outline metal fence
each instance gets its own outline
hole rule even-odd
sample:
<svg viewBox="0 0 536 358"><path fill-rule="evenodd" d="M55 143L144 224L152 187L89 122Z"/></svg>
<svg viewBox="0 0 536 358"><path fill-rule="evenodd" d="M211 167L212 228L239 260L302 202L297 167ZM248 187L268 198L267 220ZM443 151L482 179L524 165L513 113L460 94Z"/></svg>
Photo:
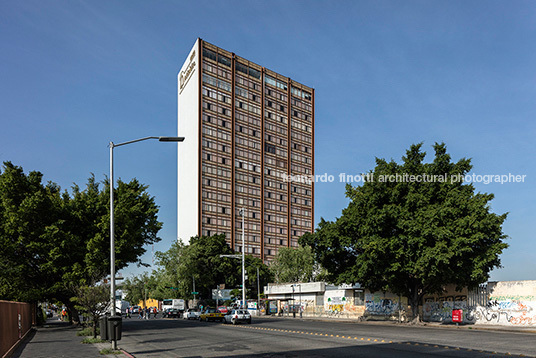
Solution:
<svg viewBox="0 0 536 358"><path fill-rule="evenodd" d="M29 331L32 326L36 324L36 312L35 305L27 303L4 301L0 301L0 356L4 357Z"/></svg>

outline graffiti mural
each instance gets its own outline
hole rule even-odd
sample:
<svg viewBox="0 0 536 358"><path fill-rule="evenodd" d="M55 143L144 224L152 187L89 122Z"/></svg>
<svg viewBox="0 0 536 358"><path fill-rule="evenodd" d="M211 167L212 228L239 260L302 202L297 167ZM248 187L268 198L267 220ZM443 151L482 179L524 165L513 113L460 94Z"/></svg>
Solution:
<svg viewBox="0 0 536 358"><path fill-rule="evenodd" d="M385 295L376 293L372 294L365 294L365 313L369 315L379 315L386 316L391 315L398 314L399 310L399 304L398 299L392 298L386 298ZM401 303L404 305L404 302Z"/></svg>
<svg viewBox="0 0 536 358"><path fill-rule="evenodd" d="M536 325L536 302L532 301L521 301L510 299L506 297L500 297L504 300L490 300L486 306L479 305L473 306L468 306L466 301L448 302L427 302L424 304L423 311L424 320L434 322L439 322L452 323L452 309L462 309L463 313L463 323L485 324L506 325L523 325L525 326Z"/></svg>
<svg viewBox="0 0 536 358"><path fill-rule="evenodd" d="M442 302L425 302L423 309L423 318L425 321L438 322L452 322L452 310L457 309L461 309L463 314L462 318L464 322L468 323L474 320L473 316L467 308L467 301L444 301Z"/></svg>

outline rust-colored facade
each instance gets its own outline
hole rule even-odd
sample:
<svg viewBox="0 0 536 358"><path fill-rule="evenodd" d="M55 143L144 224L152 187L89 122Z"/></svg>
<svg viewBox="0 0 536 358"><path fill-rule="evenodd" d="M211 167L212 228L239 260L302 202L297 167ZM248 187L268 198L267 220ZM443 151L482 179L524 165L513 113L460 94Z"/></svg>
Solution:
<svg viewBox="0 0 536 358"><path fill-rule="evenodd" d="M274 258L279 247L297 247L299 236L314 229L314 181L309 180L314 174L314 90L268 69L199 39L193 52L197 51L197 69L198 103L182 101L180 97L181 82L179 92L179 135L185 135L181 132L181 121L198 120L198 174L191 177L196 183L198 202L194 207L197 225L188 235L204 235L225 234L230 246L237 252L241 252L242 242L242 219L239 212L243 207L245 211L244 229L246 253L259 257L266 262ZM181 118L181 106L198 106L197 118ZM187 215L184 202L179 195L179 237L184 240L188 234L181 232L181 215ZM190 185L189 180L183 179L181 185ZM183 80L189 73L179 75ZM179 156L179 173L181 165Z"/></svg>

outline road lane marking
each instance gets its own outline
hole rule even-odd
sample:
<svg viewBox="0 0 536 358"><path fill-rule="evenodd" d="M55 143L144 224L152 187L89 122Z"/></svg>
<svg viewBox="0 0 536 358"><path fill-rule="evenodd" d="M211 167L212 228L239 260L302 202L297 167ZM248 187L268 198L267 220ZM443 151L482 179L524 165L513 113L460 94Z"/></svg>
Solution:
<svg viewBox="0 0 536 358"><path fill-rule="evenodd" d="M364 341L371 341L385 343L387 342L385 340L381 340L369 338L359 337L345 336L337 335L326 333L311 332L291 330L262 327L256 327L236 325L230 326L223 324L223 326L230 327L250 329L276 332L289 333L308 335L322 336L329 337L347 339L359 340ZM389 341L388 343L392 344L394 341Z"/></svg>
<svg viewBox="0 0 536 358"><path fill-rule="evenodd" d="M343 336L330 334L326 334L315 332L309 332L292 330L278 329L263 327L239 326L230 326L221 324L227 327L231 327L270 331L277 332L292 333L297 334L310 335L323 336L337 338L358 340L365 341L363 340L376 342L393 344L393 341L389 341L387 342L383 339L381 340L369 338L359 337ZM406 346L407 345L421 346L418 342L406 342ZM443 349L447 349L460 350L460 347L454 347L444 346ZM429 347L430 345L422 342L422 346ZM511 356L511 353L507 352L502 354ZM433 345L434 348L442 348L437 345ZM495 355L500 353L494 352L488 352ZM522 354L518 354L519 357L526 357ZM467 347L466 351L474 351ZM394 342L398 344L403 344L403 342ZM478 351L481 353L484 353L483 349Z"/></svg>

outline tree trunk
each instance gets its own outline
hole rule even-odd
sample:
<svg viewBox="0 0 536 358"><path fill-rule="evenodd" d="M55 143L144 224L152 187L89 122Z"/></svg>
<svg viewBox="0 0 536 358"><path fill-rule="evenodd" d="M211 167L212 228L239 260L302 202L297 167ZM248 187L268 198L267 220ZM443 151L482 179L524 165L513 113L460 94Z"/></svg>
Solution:
<svg viewBox="0 0 536 358"><path fill-rule="evenodd" d="M79 314L77 310L72 302L71 302L64 304L66 305L69 316L69 323L71 324L80 325L80 321Z"/></svg>
<svg viewBox="0 0 536 358"><path fill-rule="evenodd" d="M412 311L412 323L416 323L420 322L419 307L421 296L419 293L419 288L416 284L415 287L411 291L409 297L408 296L409 301Z"/></svg>
<svg viewBox="0 0 536 358"><path fill-rule="evenodd" d="M97 337L97 330L98 320L98 316L94 315L93 316L93 338L96 339Z"/></svg>

